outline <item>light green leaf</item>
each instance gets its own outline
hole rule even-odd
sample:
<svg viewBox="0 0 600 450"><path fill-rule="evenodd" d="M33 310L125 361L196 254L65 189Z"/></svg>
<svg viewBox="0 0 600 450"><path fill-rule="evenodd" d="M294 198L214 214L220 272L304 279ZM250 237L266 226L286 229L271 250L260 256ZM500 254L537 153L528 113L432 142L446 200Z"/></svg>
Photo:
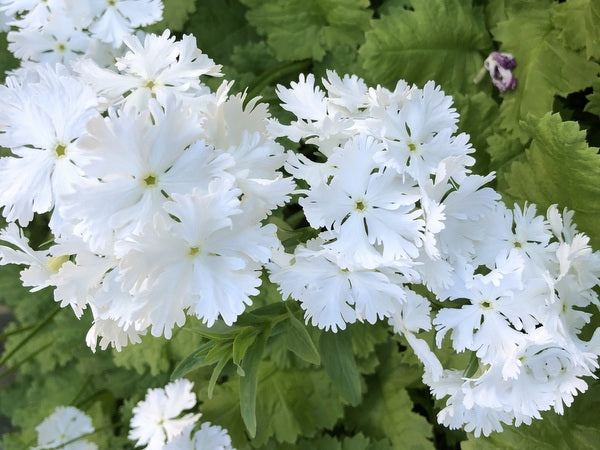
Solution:
<svg viewBox="0 0 600 450"><path fill-rule="evenodd" d="M487 139L487 152L490 157L490 169L497 171L497 178L501 181L504 172L510 169L510 164L518 157L524 154L525 146L519 139L511 136L506 133L501 134L492 134Z"/></svg>
<svg viewBox="0 0 600 450"><path fill-rule="evenodd" d="M568 207L576 212L574 220L580 230L585 232L590 236L592 244L597 249L600 245L600 157L598 149L587 145L585 131L581 131L577 122L563 122L558 114L547 114L540 119L531 117L523 123L523 128L533 140L523 161L514 162L505 176L508 194L518 200L536 203L541 214L549 206L556 203L561 207Z"/></svg>
<svg viewBox="0 0 600 450"><path fill-rule="evenodd" d="M348 331L338 331L337 333L329 332L322 333L319 343L322 362L325 369L341 396L351 405L356 405L360 403L362 394L361 381L361 377L357 367L352 347L352 343L351 336Z"/></svg>
<svg viewBox="0 0 600 450"><path fill-rule="evenodd" d="M282 61L299 60L310 58L320 62L327 52L344 46L354 48L363 42L364 32L369 26L369 0L275 0L266 2L262 0L241 0L249 9L247 16L248 20L261 34L266 36L267 42L277 58Z"/></svg>
<svg viewBox="0 0 600 450"><path fill-rule="evenodd" d="M587 96L588 103L585 107L585 111L589 112L598 116L600 116L600 78L597 78L593 84L593 92Z"/></svg>
<svg viewBox="0 0 600 450"><path fill-rule="evenodd" d="M501 43L501 51L511 53L515 56L517 63L514 73L519 82L516 90L504 93L501 108L501 126L512 132L524 142L528 139L528 135L520 126L519 122L530 114L539 117L552 110L555 95L565 96L570 93L583 89L591 85L600 70L600 66L594 62L587 60L585 56L564 46L557 31L553 29L550 0L537 0L522 3L521 8L511 13L507 19L499 23L492 31L495 39Z"/></svg>
<svg viewBox="0 0 600 450"><path fill-rule="evenodd" d="M553 5L553 10L552 19L555 26L559 31L559 37L565 46L574 50L578 50L585 49L585 54L588 59L595 58L600 58L600 2L597 0L571 0Z"/></svg>
<svg viewBox="0 0 600 450"><path fill-rule="evenodd" d="M393 87L400 78L421 86L429 80L435 80L446 92L473 92L485 88L473 84L473 80L482 66L485 55L492 44L485 26L482 8L471 6L471 1L451 0L416 0L412 2L414 10L399 8L392 9L389 14L373 21L372 29L366 33L366 41L360 50L360 58L368 81Z"/></svg>

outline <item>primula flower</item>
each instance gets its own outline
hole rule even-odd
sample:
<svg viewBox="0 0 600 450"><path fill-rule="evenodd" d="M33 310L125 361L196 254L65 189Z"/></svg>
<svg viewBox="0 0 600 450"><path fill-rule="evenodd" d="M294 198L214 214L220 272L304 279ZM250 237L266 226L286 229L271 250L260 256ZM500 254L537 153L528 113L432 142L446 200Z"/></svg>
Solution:
<svg viewBox="0 0 600 450"><path fill-rule="evenodd" d="M117 243L116 253L121 259L120 265L126 285L131 287L130 292L146 305L144 312L152 321L152 334L156 336L163 334L169 339L174 324L181 326L185 320L184 310L188 308L211 327L219 315L230 326L251 302L250 296L258 294L257 287L261 285L260 266L267 262L277 242L274 225L262 226L243 214L238 197L241 192L233 187L231 181L218 179L210 183L207 193L197 189L186 195L172 194L173 200L165 204L166 213L178 220L165 219L159 215L139 233Z"/></svg>
<svg viewBox="0 0 600 450"><path fill-rule="evenodd" d="M74 70L82 76L98 93L114 102L118 101L123 95L127 94L123 101L126 106L133 107L137 110L144 110L150 98L156 98L160 104L165 105L169 97L173 95L181 101L192 102L197 98L210 93L209 89L199 80L201 75L221 76L220 67L196 47L196 39L191 35L184 35L181 41L176 41L174 36L170 36L170 31L166 30L162 35L147 34L142 42L137 36L128 36L123 40L129 49L123 57L118 57L115 65L119 72L101 67L95 62L89 59L80 60L74 64Z"/></svg>
<svg viewBox="0 0 600 450"><path fill-rule="evenodd" d="M65 197L60 211L64 218L75 225L74 232L81 235L93 250L102 249L106 250L114 238L120 238L140 231L158 213L163 213L162 206L169 196L175 193L184 193L196 188L206 188L211 179L218 176L225 177L224 169L234 163L228 155L212 151L201 139L202 130L195 115L171 98L164 110L154 101L149 104L149 109L139 115L132 111L110 112L107 118L97 118L89 123L87 133L76 143L80 153L75 161L82 169L82 176L72 181L74 193Z"/></svg>
<svg viewBox="0 0 600 450"><path fill-rule="evenodd" d="M231 444L231 439L226 430L217 425L213 425L209 422L204 422L198 430L191 436L192 426L188 426L182 433L171 440L164 446L162 450L234 450Z"/></svg>
<svg viewBox="0 0 600 450"><path fill-rule="evenodd" d="M85 130L86 124L94 117L99 117L97 98L90 88L69 74L64 66L52 67L38 64L35 69L25 71L21 78L7 79L7 86L0 86L1 97L0 120L0 145L11 149L12 156L0 158L0 206L4 206L3 215L10 221L18 221L22 225L27 225L35 213L43 213L51 210L61 195L67 193L70 182L79 175L79 170L73 162L75 147L73 143Z"/></svg>
<svg viewBox="0 0 600 450"><path fill-rule="evenodd" d="M417 208L418 190L412 183L395 172L381 169L373 160L373 155L383 146L372 138L361 135L351 141L330 158L331 164L336 167L329 182L312 187L299 202L303 207L308 221L314 228L325 227L336 232L336 240L330 244L331 248L351 259L358 261L366 267L373 269L383 262L417 256L422 242L422 234L424 223L421 210ZM382 247L382 255L377 251L377 246Z"/></svg>
<svg viewBox="0 0 600 450"><path fill-rule="evenodd" d="M44 27L40 29L28 28L9 32L7 38L9 43L8 48L17 58L27 61L43 63L59 63L64 64L77 58L88 51L91 41L90 35L75 26L68 16L60 13L55 13L50 16Z"/></svg>
<svg viewBox="0 0 600 450"><path fill-rule="evenodd" d="M55 449L59 447L65 450L97 450L97 445L82 438L95 431L90 417L85 414L76 408L71 406L59 406L55 411L36 427L38 435L38 445L33 450Z"/></svg>
<svg viewBox="0 0 600 450"><path fill-rule="evenodd" d="M89 20L87 26L93 35L105 42L112 44L115 48L120 46L126 37L132 33L133 29L155 23L162 19L163 8L163 4L161 0L83 0L84 5L78 8L86 8L86 14L81 15ZM79 9L80 14L85 10Z"/></svg>
<svg viewBox="0 0 600 450"><path fill-rule="evenodd" d="M185 379L178 379L168 384L163 388L148 389L144 399L136 404L133 410L133 416L130 423L129 439L136 440L136 446L146 445L145 450L162 450L165 444L183 432L189 426L194 424L202 414L182 413L192 408L196 405L196 397L192 390L194 384Z"/></svg>

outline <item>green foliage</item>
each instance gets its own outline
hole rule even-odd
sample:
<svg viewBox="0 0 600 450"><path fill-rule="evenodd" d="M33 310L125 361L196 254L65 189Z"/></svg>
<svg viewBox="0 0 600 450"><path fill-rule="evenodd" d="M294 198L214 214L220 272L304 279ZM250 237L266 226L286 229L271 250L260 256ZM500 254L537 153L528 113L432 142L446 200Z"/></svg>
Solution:
<svg viewBox="0 0 600 450"><path fill-rule="evenodd" d="M299 436L314 436L317 430L331 428L343 414L343 402L330 379L323 369L281 369L271 362L265 361L260 364L257 381L256 410L256 435L252 442L253 446L265 445L270 438L279 443L285 442L294 443ZM246 441L245 433L241 432L243 425L239 407L239 385L234 378L216 386L212 399L205 398L201 408L205 418L226 427L231 431L236 448L242 447Z"/></svg>
<svg viewBox="0 0 600 450"><path fill-rule="evenodd" d="M600 243L600 183L600 156L597 148L587 146L585 131L581 131L577 122L563 122L558 114L547 114L540 119L531 116L522 126L533 140L526 152L524 161L514 161L509 172L505 176L508 194L518 200L536 203L541 213L550 205L556 203L561 207L567 206L576 212L574 219L580 230L586 232L590 237L593 245L596 249Z"/></svg>
<svg viewBox="0 0 600 450"><path fill-rule="evenodd" d="M0 33L0 81L4 81L7 71L17 68L19 65L19 60L15 59L8 49L8 45L6 33Z"/></svg>
<svg viewBox="0 0 600 450"><path fill-rule="evenodd" d="M473 80L482 66L485 53L491 48L491 41L485 27L482 8L472 6L470 1L452 0L416 0L411 2L414 11L398 7L390 10L389 14L373 21L371 30L366 33L366 41L360 50L360 57L366 79L372 83L380 83L392 88L400 78L421 85L430 80L435 80L446 92L473 92L480 89L473 84Z"/></svg>
<svg viewBox="0 0 600 450"><path fill-rule="evenodd" d="M524 142L528 139L528 135L520 126L520 122L530 114L539 117L552 110L554 95L565 96L570 93L589 87L598 74L600 67L597 63L588 60L586 56L565 46L561 37L561 29L555 29L552 20L551 4L549 0L537 0L519 3L519 7L509 12L507 19L498 23L492 31L495 40L501 43L500 50L514 54L518 65L514 72L519 84L515 91L507 91L503 96L500 125Z"/></svg>
<svg viewBox="0 0 600 450"><path fill-rule="evenodd" d="M600 22L600 3L596 0L569 0L569 1L553 5L552 14L553 12L552 20L559 32L559 37L565 46L573 50L580 50L585 49L586 58L590 58L600 59L600 28L598 25Z"/></svg>
<svg viewBox="0 0 600 450"><path fill-rule="evenodd" d="M159 22L148 27L146 31L161 34L166 28L174 32L181 31L189 17L196 9L196 0L163 0L164 7L163 14L163 19Z"/></svg>
<svg viewBox="0 0 600 450"><path fill-rule="evenodd" d="M246 9L238 0L204 0L196 2L196 10L189 18L184 30L187 33L192 34L196 37L198 46L205 53L212 58L219 64L228 64L232 53L235 47L256 40L257 36L254 30L245 19Z"/></svg>
<svg viewBox="0 0 600 450"><path fill-rule="evenodd" d="M350 334L346 331L339 331L335 333L331 332L323 333L319 342L321 355L324 367L341 396L351 405L357 405L361 399L361 379L356 362L352 346L352 342Z"/></svg>
<svg viewBox="0 0 600 450"><path fill-rule="evenodd" d="M600 116L600 78L598 78L594 81L593 85L593 92L587 97L589 102L585 107L585 111L589 112L598 116Z"/></svg>
<svg viewBox="0 0 600 450"><path fill-rule="evenodd" d="M266 36L266 42L280 61L299 60L309 58L320 62L327 52L339 48L355 48L364 40L364 31L368 29L371 12L367 9L369 5L368 0L278 0L266 2L259 0L241 0L249 9L247 16L248 20L258 31L262 35Z"/></svg>
<svg viewBox="0 0 600 450"><path fill-rule="evenodd" d="M431 441L432 435L431 426L424 417L412 411L413 404L406 390L408 386L414 382L414 374L422 375L422 369L404 361L402 355L391 346L386 346L384 350L385 357L381 358L382 364L376 375L368 376L367 393L360 406L350 409L347 415L347 422L352 428L374 438L381 439L386 438L390 440L393 448L430 449L434 448Z"/></svg>
<svg viewBox="0 0 600 450"><path fill-rule="evenodd" d="M288 84L302 73L313 72L318 79L329 69L361 75L372 85L380 84L393 88L399 78L421 86L431 78L455 99L460 131L471 134L477 173L498 172L497 188L506 200L537 202L539 213L554 202L575 210L578 227L590 235L594 249L600 247L600 155L590 141L600 119L600 2L593 0L411 0L165 0L164 20L146 30L161 33L166 26L178 34L195 34L199 47L219 64L238 92L248 89L248 98L259 95L271 105L271 114L285 122L290 114L277 106L276 83ZM14 432L2 436L0 447L10 450L35 445L37 425L59 405L73 404L91 415L98 432L90 438L102 448L133 448L126 436L132 409L150 387L163 387L169 379L184 376L194 381L203 418L228 429L237 449L372 450L450 448L466 436L434 425L437 406L420 380L424 369L401 336L394 335L385 323L356 323L336 335L305 324L298 304L292 301L282 302L276 287L265 278L255 305L230 328L219 322L209 330L192 319L169 340L145 335L141 344L126 347L121 351L90 351L84 340L92 321L89 312L77 321L68 308L52 315L56 306L48 289L34 294L20 285L17 266L0 267L0 300L17 316L4 339L7 375L0 399L0 412L13 420ZM600 432L596 411L600 405L600 384L595 384L561 417L549 412L529 427L508 427L504 433L462 442L463 449L596 448ZM486 56L495 48L516 55L518 89L498 94L487 76L478 84L472 83ZM271 216L288 251L315 234L299 226L302 216L291 217L281 210ZM451 353L447 339L440 353L445 367L464 367L470 355ZM3 73L19 65L7 50L6 34L1 34L0 67ZM46 217L41 217L27 230L34 243L46 241ZM564 99L577 92L582 100L587 93L588 104L574 104ZM433 331L419 335L433 343Z"/></svg>

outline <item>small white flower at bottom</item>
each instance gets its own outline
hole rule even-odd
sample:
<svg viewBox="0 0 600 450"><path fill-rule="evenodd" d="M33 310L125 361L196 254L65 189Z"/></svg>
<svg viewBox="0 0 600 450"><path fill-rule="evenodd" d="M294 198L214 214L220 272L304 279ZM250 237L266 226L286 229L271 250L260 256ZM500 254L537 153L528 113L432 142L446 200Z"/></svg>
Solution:
<svg viewBox="0 0 600 450"><path fill-rule="evenodd" d="M77 439L94 432L91 418L73 406L58 406L52 414L42 421L36 428L38 435L38 445L33 450L51 449L60 447L65 450L97 450L97 445L84 439Z"/></svg>

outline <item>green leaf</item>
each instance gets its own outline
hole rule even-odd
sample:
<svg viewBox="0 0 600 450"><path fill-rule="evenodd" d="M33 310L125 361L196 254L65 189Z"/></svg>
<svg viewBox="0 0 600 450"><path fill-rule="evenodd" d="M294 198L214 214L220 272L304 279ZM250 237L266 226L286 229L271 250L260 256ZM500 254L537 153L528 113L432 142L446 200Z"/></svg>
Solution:
<svg viewBox="0 0 600 450"><path fill-rule="evenodd" d="M595 58L600 58L600 14L600 3L596 0L571 0L553 5L552 18L554 24L559 31L559 37L564 45L573 50L578 50L585 49L585 54L588 59Z"/></svg>
<svg viewBox="0 0 600 450"><path fill-rule="evenodd" d="M194 35L197 39L198 47L212 58L219 64L227 64L235 47L257 39L256 33L248 23L245 17L247 9L237 0L204 0L196 2L196 10L190 17L185 27L185 31Z"/></svg>
<svg viewBox="0 0 600 450"><path fill-rule="evenodd" d="M412 411L413 404L405 388L408 382L412 382L413 376L404 377L404 372L418 370L422 376L422 369L417 366L413 368L403 360L403 354L398 352L394 346L388 346L386 355L381 368L375 375L368 377L368 388L367 393L360 405L347 411L347 425L375 439L390 439L393 448L428 449L433 449L432 439L432 427L424 417Z"/></svg>
<svg viewBox="0 0 600 450"><path fill-rule="evenodd" d="M588 234L594 247L600 246L600 159L598 149L587 145L585 131L581 131L577 122L563 122L558 114L547 114L540 119L531 117L523 123L523 128L533 140L526 152L524 160L513 163L509 172L505 176L508 194L518 200L536 203L541 213L549 206L556 203L561 207L568 207L576 212L574 220L580 230Z"/></svg>
<svg viewBox="0 0 600 450"><path fill-rule="evenodd" d="M593 84L593 92L587 96L588 103L585 107L585 111L589 112L598 116L600 116L600 78L597 78Z"/></svg>
<svg viewBox="0 0 600 450"><path fill-rule="evenodd" d="M248 327L243 329L235 336L233 343L232 355L233 363L239 366L246 353L248 349L255 341L257 337L257 330Z"/></svg>
<svg viewBox="0 0 600 450"><path fill-rule="evenodd" d="M322 60L327 51L343 47L355 48L363 42L364 31L368 29L370 15L368 0L274 0L266 2L262 0L240 0L250 8L247 14L248 21L262 34L266 36L267 42L277 58L282 61L309 59Z"/></svg>
<svg viewBox="0 0 600 450"><path fill-rule="evenodd" d="M500 106L490 97L481 91L473 95L455 94L454 99L455 106L460 115L459 122L459 131L464 132L470 135L470 140L476 152L472 155L475 159L475 163L472 169L474 172L483 175L487 175L490 170L490 154L486 152L488 145L487 139L494 133Z"/></svg>
<svg viewBox="0 0 600 450"><path fill-rule="evenodd" d="M525 153L525 145L517 138L512 137L505 134L493 134L487 138L487 151L490 156L490 169L494 170L498 172L497 178L502 180L502 175L505 171L510 169L510 164L518 157Z"/></svg>
<svg viewBox="0 0 600 450"><path fill-rule="evenodd" d="M244 375L240 377L239 381L240 403L240 409L242 418L251 437L255 437L257 424L256 417L256 396L258 380L258 373L266 342L269 336L270 328L266 328L257 338L253 344L247 351L241 365Z"/></svg>
<svg viewBox="0 0 600 450"><path fill-rule="evenodd" d="M565 409L565 414L561 416L551 412L542 413L543 420L534 420L532 425L516 427L512 426L504 427L503 433L494 433L487 438L483 437L477 438L470 434L468 441L461 443L462 450L490 450L494 449L517 450L525 449L546 450L572 449L583 450L596 450L600 441L600 426L596 412L600 407L600 385L596 382L589 391L578 396L571 407Z"/></svg>
<svg viewBox="0 0 600 450"><path fill-rule="evenodd" d="M196 9L196 4L195 0L163 0L164 9L163 10L163 19L159 22L148 27L147 26L147 31L152 33L161 34L166 29L173 31L178 31L182 30L188 18Z"/></svg>
<svg viewBox="0 0 600 450"><path fill-rule="evenodd" d="M287 347L298 356L304 360L312 364L319 365L321 361L319 353L304 325L291 313L289 313L289 321L287 322L288 326L286 332L286 339Z"/></svg>
<svg viewBox="0 0 600 450"><path fill-rule="evenodd" d="M600 70L600 66L594 62L587 60L585 56L565 47L560 38L558 33L553 27L550 0L538 0L522 3L521 8L511 13L507 19L499 23L492 31L495 39L501 43L501 51L512 53L517 61L517 67L513 70L518 82L517 90L504 92L501 108L501 126L514 133L524 143L529 136L520 126L520 122L530 114L539 117L552 110L555 95L565 96L570 93L583 89L591 85Z"/></svg>
<svg viewBox="0 0 600 450"><path fill-rule="evenodd" d="M348 331L339 331L336 333L330 332L326 332L322 334L319 342L321 357L325 370L332 380L336 388L342 397L351 405L356 405L360 403L362 394L361 381L361 377L357 367L352 347L352 343L351 336Z"/></svg>
<svg viewBox="0 0 600 450"><path fill-rule="evenodd" d="M10 70L14 69L18 67L20 61L14 57L8 49L7 34L5 33L0 33L0 81L4 82L6 76L6 72Z"/></svg>
<svg viewBox="0 0 600 450"><path fill-rule="evenodd" d="M464 92L474 92L483 88L472 81L483 65L482 53L486 53L492 44L485 26L482 8L472 6L471 1L455 0L413 0L414 11L401 8L392 9L389 14L373 21L372 29L366 33L366 40L360 51L360 58L368 81L393 87L400 78L421 85L432 79L449 93Z"/></svg>
<svg viewBox="0 0 600 450"><path fill-rule="evenodd" d="M331 429L343 415L344 405L327 374L321 369L280 369L271 362L263 361L260 366L256 399L256 436L252 441L252 447L264 446L272 438L278 443L295 443L300 436L314 436L318 430ZM203 420L207 420L225 427L230 431L234 447L242 449L248 440L243 432L244 427L238 406L239 400L239 386L235 379L216 386L213 399L204 399L202 406ZM275 444L274 449L287 448Z"/></svg>

